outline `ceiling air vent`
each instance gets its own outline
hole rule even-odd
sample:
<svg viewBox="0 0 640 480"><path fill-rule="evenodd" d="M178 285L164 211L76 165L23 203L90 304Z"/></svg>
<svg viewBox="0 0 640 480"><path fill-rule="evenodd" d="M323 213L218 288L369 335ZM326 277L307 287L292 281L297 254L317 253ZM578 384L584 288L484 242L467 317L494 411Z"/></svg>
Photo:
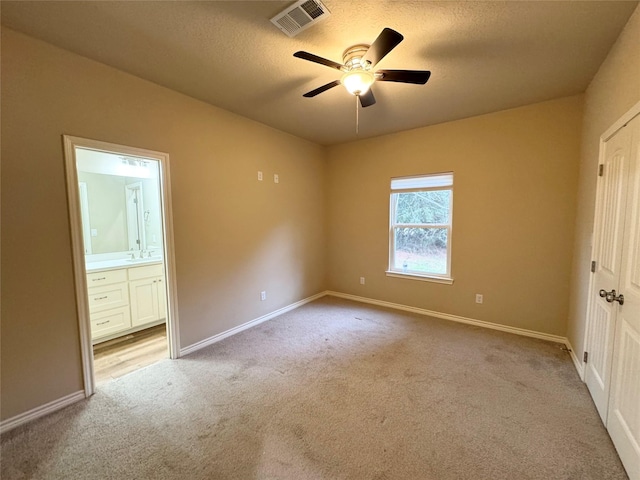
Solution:
<svg viewBox="0 0 640 480"><path fill-rule="evenodd" d="M328 17L330 13L326 6L319 0L300 0L283 11L271 19L271 22L283 32L290 37L294 36L318 22Z"/></svg>

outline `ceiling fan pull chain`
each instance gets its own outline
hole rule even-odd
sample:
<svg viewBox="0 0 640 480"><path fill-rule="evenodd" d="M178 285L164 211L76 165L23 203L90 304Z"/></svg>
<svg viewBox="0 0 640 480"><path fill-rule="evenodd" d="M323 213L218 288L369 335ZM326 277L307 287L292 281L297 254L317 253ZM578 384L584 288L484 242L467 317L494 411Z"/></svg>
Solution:
<svg viewBox="0 0 640 480"><path fill-rule="evenodd" d="M359 108L358 110L359 95L355 95L356 104L355 102L356 110L356 136L358 136L359 132Z"/></svg>

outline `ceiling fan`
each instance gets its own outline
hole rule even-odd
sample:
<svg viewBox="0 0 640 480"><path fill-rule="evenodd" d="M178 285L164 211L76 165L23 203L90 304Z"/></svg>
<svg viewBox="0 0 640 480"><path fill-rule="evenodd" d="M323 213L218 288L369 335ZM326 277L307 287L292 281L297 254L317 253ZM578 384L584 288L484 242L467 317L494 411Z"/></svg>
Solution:
<svg viewBox="0 0 640 480"><path fill-rule="evenodd" d="M381 33L371 45L359 44L347 48L343 54L343 65L307 52L301 51L294 53L295 57L330 67L344 72L341 78L308 92L302 96L307 97L313 97L334 87L341 84L346 88L349 93L358 97L362 107L367 107L377 103L370 86L376 81L384 81L425 85L431 75L431 71L409 70L378 70L373 73L372 68L384 57L396 47L404 38L400 33L389 28L384 28Z"/></svg>

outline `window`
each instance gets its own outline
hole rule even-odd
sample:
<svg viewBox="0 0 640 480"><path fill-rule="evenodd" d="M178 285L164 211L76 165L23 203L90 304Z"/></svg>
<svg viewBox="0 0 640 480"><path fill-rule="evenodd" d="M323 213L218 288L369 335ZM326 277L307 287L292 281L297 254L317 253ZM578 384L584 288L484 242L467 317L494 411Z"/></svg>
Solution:
<svg viewBox="0 0 640 480"><path fill-rule="evenodd" d="M443 173L439 174L396 178L391 179L389 244L390 248L388 275L413 276L444 283L452 283L451 274L451 245L452 225L453 173Z"/></svg>

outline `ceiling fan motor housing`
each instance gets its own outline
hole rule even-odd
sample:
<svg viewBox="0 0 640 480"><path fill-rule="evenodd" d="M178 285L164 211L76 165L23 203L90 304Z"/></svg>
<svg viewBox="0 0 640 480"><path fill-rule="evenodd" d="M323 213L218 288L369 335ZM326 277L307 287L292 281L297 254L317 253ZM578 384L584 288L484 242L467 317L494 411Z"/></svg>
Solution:
<svg viewBox="0 0 640 480"><path fill-rule="evenodd" d="M367 61L363 62L361 61L364 56L370 48L370 45L363 44L359 44L350 47L345 50L343 54L343 64L350 70L361 68L365 70L371 70L371 63Z"/></svg>
<svg viewBox="0 0 640 480"><path fill-rule="evenodd" d="M361 95L366 93L374 82L375 78L371 71L371 63L367 61L362 61L362 59L370 47L370 45L363 44L359 44L350 47L345 50L343 54L343 62L345 72L340 81L349 93L353 95Z"/></svg>

